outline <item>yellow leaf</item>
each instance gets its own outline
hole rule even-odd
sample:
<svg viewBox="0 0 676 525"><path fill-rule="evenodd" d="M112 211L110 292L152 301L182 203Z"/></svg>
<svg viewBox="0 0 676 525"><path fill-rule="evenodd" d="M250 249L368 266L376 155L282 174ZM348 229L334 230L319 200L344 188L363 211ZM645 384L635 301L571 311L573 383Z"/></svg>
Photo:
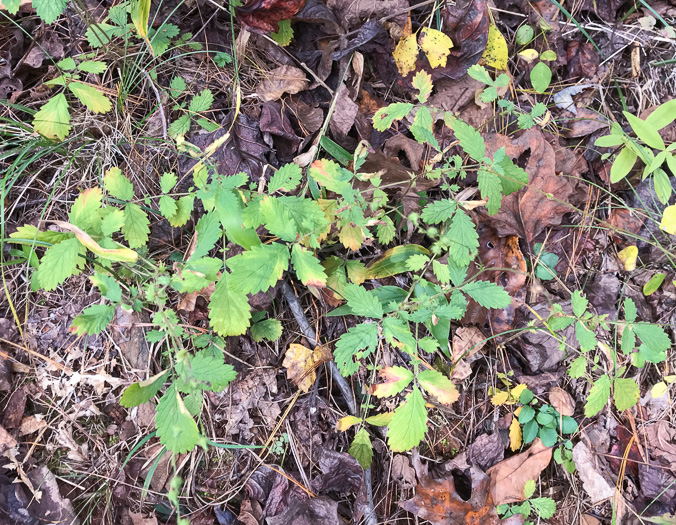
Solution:
<svg viewBox="0 0 676 525"><path fill-rule="evenodd" d="M52 221L56 225L75 234L79 242L96 255L104 259L121 262L128 262L133 263L137 261L138 257L138 253L128 248L108 249L102 247L88 234L83 230L67 222L61 221Z"/></svg>
<svg viewBox="0 0 676 525"><path fill-rule="evenodd" d="M676 235L676 205L669 205L664 211L662 219L661 218L660 228L668 233L672 235Z"/></svg>
<svg viewBox="0 0 676 525"><path fill-rule="evenodd" d="M519 399L522 392L526 389L527 389L527 385L522 383L513 388L510 392L510 396L515 400Z"/></svg>
<svg viewBox="0 0 676 525"><path fill-rule="evenodd" d="M522 407L518 407L514 412L514 416L518 417L519 416L521 412L523 407L521 406Z"/></svg>
<svg viewBox="0 0 676 525"><path fill-rule="evenodd" d="M296 384L301 391L307 393L314 383L316 376L315 368L318 364L329 361L333 358L327 346L319 346L312 350L296 343L290 344L282 364L287 370L287 378Z"/></svg>
<svg viewBox="0 0 676 525"><path fill-rule="evenodd" d="M632 271L636 269L636 265L638 253L638 248L632 245L625 248L618 253L618 257L623 264L626 271Z"/></svg>
<svg viewBox="0 0 676 525"><path fill-rule="evenodd" d="M145 39L147 37L150 5L152 0L134 0L132 3L132 10L131 17L134 25L141 38Z"/></svg>
<svg viewBox="0 0 676 525"><path fill-rule="evenodd" d="M393 57L401 75L406 77L411 71L415 70L415 66L418 54L418 47L416 35L410 35L401 39L398 44L393 53Z"/></svg>
<svg viewBox="0 0 676 525"><path fill-rule="evenodd" d="M445 67L450 50L453 46L452 40L445 34L438 30L427 28L422 28L420 39L420 46L425 53L432 68Z"/></svg>
<svg viewBox="0 0 676 525"><path fill-rule="evenodd" d="M668 391L668 387L666 383L662 381L654 385L651 390L651 395L653 399L655 399L661 397L667 393Z"/></svg>
<svg viewBox="0 0 676 525"><path fill-rule="evenodd" d="M519 56L524 59L527 63L532 63L539 55L539 54L536 50L531 48L532 49L526 49L520 52L519 51Z"/></svg>
<svg viewBox="0 0 676 525"><path fill-rule="evenodd" d="M363 233L361 227L355 225L347 224L342 227L339 235L339 239L345 248L356 251L361 247L363 240Z"/></svg>
<svg viewBox="0 0 676 525"><path fill-rule="evenodd" d="M501 70L507 70L508 53L508 49L506 41L504 37L500 32L495 25L491 24L489 28L487 44L482 57L486 64Z"/></svg>
<svg viewBox="0 0 676 525"><path fill-rule="evenodd" d="M499 406L505 404L507 401L509 396L508 392L504 391L499 391L494 395L493 395L491 399L491 403L495 406Z"/></svg>
<svg viewBox="0 0 676 525"><path fill-rule="evenodd" d="M509 429L510 447L511 451L515 451L519 449L522 443L522 431L517 417L513 416Z"/></svg>
<svg viewBox="0 0 676 525"><path fill-rule="evenodd" d="M345 431L357 424L361 422L361 418L349 415L351 416L346 416L338 420L336 426L336 431Z"/></svg>

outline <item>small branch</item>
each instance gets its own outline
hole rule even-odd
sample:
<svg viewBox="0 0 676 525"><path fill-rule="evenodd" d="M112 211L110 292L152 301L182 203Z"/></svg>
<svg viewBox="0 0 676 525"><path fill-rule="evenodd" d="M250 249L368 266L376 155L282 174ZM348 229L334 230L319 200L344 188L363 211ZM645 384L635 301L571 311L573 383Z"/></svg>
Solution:
<svg viewBox="0 0 676 525"><path fill-rule="evenodd" d="M163 134L163 138L167 141L167 123L160 94L150 76L147 71L143 70L142 71L150 85L156 96L158 103L162 125Z"/></svg>

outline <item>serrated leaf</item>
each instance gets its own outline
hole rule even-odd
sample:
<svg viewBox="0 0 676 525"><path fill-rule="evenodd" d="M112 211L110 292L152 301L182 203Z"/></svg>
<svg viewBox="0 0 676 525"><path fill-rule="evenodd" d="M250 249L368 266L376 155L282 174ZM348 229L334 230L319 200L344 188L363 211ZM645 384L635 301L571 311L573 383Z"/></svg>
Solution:
<svg viewBox="0 0 676 525"><path fill-rule="evenodd" d="M414 107L412 103L406 103L401 102L397 103L394 103L378 110L374 115L372 119L374 128L378 131L385 131L390 128L394 121L404 118Z"/></svg>
<svg viewBox="0 0 676 525"><path fill-rule="evenodd" d="M453 122L453 130L464 152L477 161L482 162L485 156L485 143L483 138L479 132L473 127L458 119Z"/></svg>
<svg viewBox="0 0 676 525"><path fill-rule="evenodd" d="M276 341L282 334L282 325L280 321L276 319L265 319L252 325L250 330L252 338L255 342L261 342L264 340L271 341Z"/></svg>
<svg viewBox="0 0 676 525"><path fill-rule="evenodd" d="M130 248L136 248L146 245L150 231L149 226L149 220L145 212L136 203L128 203L124 209L125 222L121 230Z"/></svg>
<svg viewBox="0 0 676 525"><path fill-rule="evenodd" d="M381 245L386 245L390 243L394 239L396 231L393 221L387 216L384 216L381 221L377 226L376 230L376 234Z"/></svg>
<svg viewBox="0 0 676 525"><path fill-rule="evenodd" d="M225 389L229 383L236 378L236 373L232 365L224 363L222 352L214 352L209 349L199 350L194 356L189 356L175 365L178 376L174 384L178 390L185 393L189 393L200 390L205 390L215 392L219 392Z"/></svg>
<svg viewBox="0 0 676 525"><path fill-rule="evenodd" d="M321 262L308 250L295 243L292 248L291 257L292 264L300 281L307 286L326 287L327 277Z"/></svg>
<svg viewBox="0 0 676 525"><path fill-rule="evenodd" d="M549 519L553 517L556 511L556 505L555 501L551 498L547 497L539 497L528 500L532 507L541 519Z"/></svg>
<svg viewBox="0 0 676 525"><path fill-rule="evenodd" d="M436 370L426 369L419 373L418 377L418 381L421 387L436 398L439 402L445 405L450 405L459 399L459 393L456 387L447 376Z"/></svg>
<svg viewBox="0 0 676 525"><path fill-rule="evenodd" d="M122 291L119 284L112 276L103 274L97 272L89 278L92 284L98 288L102 296L114 303L122 301Z"/></svg>
<svg viewBox="0 0 676 525"><path fill-rule="evenodd" d="M162 193L169 193L173 189L177 182L178 178L176 174L172 172L165 172L160 179L160 186Z"/></svg>
<svg viewBox="0 0 676 525"><path fill-rule="evenodd" d="M106 71L108 67L105 62L92 60L88 60L80 63L77 67L80 71L88 73L97 74L102 73Z"/></svg>
<svg viewBox="0 0 676 525"><path fill-rule="evenodd" d="M69 215L69 222L83 229L92 229L100 220L102 200L102 190L98 187L92 187L82 192L76 199L71 208Z"/></svg>
<svg viewBox="0 0 676 525"><path fill-rule="evenodd" d="M586 417L591 417L596 415L604 408L610 396L610 388L611 384L608 375L604 374L596 380L591 388L585 404L584 412Z"/></svg>
<svg viewBox="0 0 676 525"><path fill-rule="evenodd" d="M376 325L367 323L362 323L351 328L344 334L340 338L335 344L334 358L337 366L344 377L348 377L358 370L361 358L366 357L374 351L377 345L378 339L378 330Z"/></svg>
<svg viewBox="0 0 676 525"><path fill-rule="evenodd" d="M361 423L362 419L354 416L349 415L342 418L337 421L336 427L336 431L340 431L343 432L347 430L353 426Z"/></svg>
<svg viewBox="0 0 676 525"><path fill-rule="evenodd" d="M426 106L420 106L416 112L413 124L409 128L409 129L418 143L422 144L426 142L432 146L437 150L441 150L433 131L433 120L429 108Z"/></svg>
<svg viewBox="0 0 676 525"><path fill-rule="evenodd" d="M387 342L392 345L397 347L411 355L415 355L415 352L417 345L415 338L410 330L408 322L402 319L394 317L388 317L383 320L382 326L384 335Z"/></svg>
<svg viewBox="0 0 676 525"><path fill-rule="evenodd" d="M394 396L404 390L411 382L414 376L412 372L405 368L397 366L387 367L381 369L379 372L380 379L385 382L375 384L370 387L369 392L378 398Z"/></svg>
<svg viewBox="0 0 676 525"><path fill-rule="evenodd" d="M635 380L631 378L617 378L614 382L614 403L618 411L622 412L632 407L637 403L640 396L640 390Z"/></svg>
<svg viewBox="0 0 676 525"><path fill-rule="evenodd" d="M14 239L14 242L22 244L31 244L35 241L53 244L57 244L67 239L72 237L72 235L60 232L50 231L52 230L42 231L38 230L35 226L29 225L25 225L17 228L17 231L9 235L10 238Z"/></svg>
<svg viewBox="0 0 676 525"><path fill-rule="evenodd" d="M94 87L80 82L72 82L67 85L68 87L73 94L90 110L95 113L106 113L112 109L112 102L104 94Z"/></svg>
<svg viewBox="0 0 676 525"><path fill-rule="evenodd" d="M505 308L511 304L511 299L508 293L500 286L494 283L486 281L474 281L463 286L461 290L482 306L486 308Z"/></svg>
<svg viewBox="0 0 676 525"><path fill-rule="evenodd" d="M80 261L80 255L85 255L85 249L76 238L73 237L48 248L41 260L37 272L37 278L42 288L47 291L52 291L69 277L79 273L78 264Z"/></svg>
<svg viewBox="0 0 676 525"><path fill-rule="evenodd" d="M661 327L653 324L645 323L637 323L631 326L642 343L638 351L645 360L654 363L660 363L666 359L666 352L671 346L671 340Z"/></svg>
<svg viewBox="0 0 676 525"><path fill-rule="evenodd" d="M435 29L423 27L420 34L419 43L421 48L426 55L432 68L445 67L450 50L453 46L452 40L444 33Z"/></svg>
<svg viewBox="0 0 676 525"><path fill-rule="evenodd" d="M151 28L148 33L148 37L150 41L153 52L156 56L162 55L169 47L172 38L176 37L180 31L176 25L172 24L164 23L161 27L156 30Z"/></svg>
<svg viewBox="0 0 676 525"><path fill-rule="evenodd" d="M393 414L392 412L385 412L387 413L382 413L371 416L365 419L365 422L374 426L379 426L377 427L385 426L389 425L391 421Z"/></svg>
<svg viewBox="0 0 676 525"><path fill-rule="evenodd" d="M320 159L313 162L310 167L309 172L310 177L320 185L329 190L344 196L352 190L350 182L353 176L350 172L342 168L335 162L329 159Z"/></svg>
<svg viewBox="0 0 676 525"><path fill-rule="evenodd" d="M474 258L477 252L479 245L478 236L475 225L466 213L459 209L454 216L450 225L447 235L450 242L449 248L449 259L459 268L466 268Z"/></svg>
<svg viewBox="0 0 676 525"><path fill-rule="evenodd" d="M114 316L115 310L114 306L97 304L87 308L80 314L74 318L71 326L68 331L79 336L85 334L97 334L104 330L112 320Z"/></svg>
<svg viewBox="0 0 676 525"><path fill-rule="evenodd" d="M486 47L482 56L483 61L489 66L502 70L507 70L508 54L508 48L507 43L504 37L494 24L491 23L489 27Z"/></svg>
<svg viewBox="0 0 676 525"><path fill-rule="evenodd" d="M419 102L424 104L428 99L433 87L432 82L431 76L426 72L421 70L416 73L412 80L412 86L420 92L417 95Z"/></svg>
<svg viewBox="0 0 676 525"><path fill-rule="evenodd" d="M67 4L67 0L33 0L32 5L41 19L47 24L51 24L62 14L65 9Z"/></svg>
<svg viewBox="0 0 676 525"><path fill-rule="evenodd" d="M407 270L413 272L417 272L423 269L428 263L430 259L427 255L421 254L415 254L408 258L405 264Z"/></svg>
<svg viewBox="0 0 676 525"><path fill-rule="evenodd" d="M477 173L477 181L479 189L480 189L482 198L487 199L486 208L488 211L489 215L495 215L499 210L501 206L502 196L502 184L500 176L493 172L485 169L479 169Z"/></svg>
<svg viewBox="0 0 676 525"><path fill-rule="evenodd" d="M233 273L234 285L247 294L255 294L262 291L264 292L276 284L288 267L289 257L289 252L287 247L279 243L274 243L267 245L262 244L255 246L239 255L228 259L227 263Z"/></svg>
<svg viewBox="0 0 676 525"><path fill-rule="evenodd" d="M188 114L184 114L176 120L172 122L168 129L168 133L170 137L175 138L186 134L190 129L190 117Z"/></svg>
<svg viewBox="0 0 676 525"><path fill-rule="evenodd" d="M382 305L375 295L374 295L361 286L356 284L348 283L345 287L343 294L354 315L370 317L380 319L383 315L383 310Z"/></svg>
<svg viewBox="0 0 676 525"><path fill-rule="evenodd" d="M69 106L64 94L60 93L51 98L34 116L33 122L33 126L36 131L45 137L51 139L57 138L63 141L71 130L70 121L71 117L69 111Z"/></svg>
<svg viewBox="0 0 676 525"><path fill-rule="evenodd" d="M595 336L594 332L589 329L585 324L580 321L576 321L575 326L575 334L578 341L583 352L587 352L592 350L596 347L598 343Z"/></svg>
<svg viewBox="0 0 676 525"><path fill-rule="evenodd" d="M368 433L364 427L357 432L348 452L351 456L355 458L364 469L366 469L370 466L373 456L373 451L371 441Z"/></svg>
<svg viewBox="0 0 676 525"><path fill-rule="evenodd" d="M177 209L174 216L166 218L171 226L176 228L184 226L189 220L194 207L194 203L195 195L191 194L183 196L176 201L175 201Z"/></svg>
<svg viewBox="0 0 676 525"><path fill-rule="evenodd" d="M170 371L164 371L141 382L134 383L125 389L120 400L120 405L126 408L135 407L147 402L157 394L163 385L166 377Z"/></svg>
<svg viewBox="0 0 676 525"><path fill-rule="evenodd" d="M112 234L118 232L124 224L124 214L122 210L110 207L102 210L103 216L100 226L101 232L104 236L112 236Z"/></svg>
<svg viewBox="0 0 676 525"><path fill-rule="evenodd" d="M456 201L448 199L444 199L432 202L425 206L421 214L421 219L428 224L438 224L444 222L452 217L457 209L457 205Z"/></svg>
<svg viewBox="0 0 676 525"><path fill-rule="evenodd" d="M502 146L494 155L494 169L501 175L500 180L503 194L508 195L519 190L529 182L528 173L522 168L514 163L514 162L509 156L505 154L505 150Z"/></svg>
<svg viewBox="0 0 676 525"><path fill-rule="evenodd" d="M186 453L192 450L198 443L200 437L197 425L193 418L187 409L180 395L173 384L167 390L158 403L155 419L155 423L160 441L169 450L176 454Z"/></svg>
<svg viewBox="0 0 676 525"><path fill-rule="evenodd" d="M171 197L167 195L162 195L159 200L158 205L160 213L167 219L172 218L177 214L178 209L177 202Z"/></svg>
<svg viewBox="0 0 676 525"><path fill-rule="evenodd" d="M469 68L467 72L469 76L478 81L489 86L493 85L493 81L487 70L482 65L476 64Z"/></svg>
<svg viewBox="0 0 676 525"><path fill-rule="evenodd" d="M401 452L409 450L418 445L424 437L427 430L427 410L425 406L425 402L419 389L415 386L411 392L406 397L406 401L395 409L392 419L388 427L387 439L390 449L394 452Z"/></svg>
<svg viewBox="0 0 676 525"><path fill-rule="evenodd" d="M177 97L187 89L186 81L180 76L176 76L172 78L170 83L169 88L173 93L171 94L175 97Z"/></svg>
<svg viewBox="0 0 676 525"><path fill-rule="evenodd" d="M268 185L269 194L279 190L290 192L296 189L300 183L302 178L302 171L299 165L292 163L287 163L275 172Z"/></svg>
<svg viewBox="0 0 676 525"><path fill-rule="evenodd" d="M568 371L568 375L573 378L579 378L584 376L586 372L587 362L585 356L578 356L570 365Z"/></svg>
<svg viewBox="0 0 676 525"><path fill-rule="evenodd" d="M209 110L213 104L214 100L213 94L210 89L204 89L199 94L194 96L191 101L189 107L189 111L193 113L203 112Z"/></svg>
<svg viewBox="0 0 676 525"><path fill-rule="evenodd" d="M416 34L412 34L400 39L393 53L393 57L399 71L403 77L407 76L411 71L415 70L416 61L418 56L418 46Z"/></svg>
<svg viewBox="0 0 676 525"><path fill-rule="evenodd" d="M247 294L241 291L241 288L235 285L232 275L224 273L216 284L214 292L211 298L209 315L210 325L220 336L231 336L244 334L249 326L249 321L251 317L249 304L247 298Z"/></svg>
<svg viewBox="0 0 676 525"><path fill-rule="evenodd" d="M134 189L132 184L129 180L118 167L113 167L108 169L103 179L104 186L107 192L117 199L127 201L133 200L134 194ZM70 222L74 222L72 217Z"/></svg>
<svg viewBox="0 0 676 525"><path fill-rule="evenodd" d="M4 0L3 3L4 9L6 9L11 15L15 15L19 10L21 4L21 0Z"/></svg>
<svg viewBox="0 0 676 525"><path fill-rule="evenodd" d="M221 224L217 214L213 211L202 216L199 220L196 226L195 231L197 238L195 249L189 259L189 261L200 259L206 255L215 245L222 234Z"/></svg>
<svg viewBox="0 0 676 525"><path fill-rule="evenodd" d="M290 19L278 21L278 30L275 32L271 32L271 38L281 46L287 46L290 44L294 34Z"/></svg>

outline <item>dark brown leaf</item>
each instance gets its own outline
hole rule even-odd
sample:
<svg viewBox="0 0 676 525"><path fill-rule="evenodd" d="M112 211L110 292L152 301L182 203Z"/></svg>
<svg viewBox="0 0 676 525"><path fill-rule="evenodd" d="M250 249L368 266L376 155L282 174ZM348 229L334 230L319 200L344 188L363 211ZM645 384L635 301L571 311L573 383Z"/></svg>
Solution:
<svg viewBox="0 0 676 525"><path fill-rule="evenodd" d="M305 5L305 0L250 0L245 5L234 8L238 18L253 31L262 33L275 32L279 30L278 23L283 20L289 19L297 13Z"/></svg>

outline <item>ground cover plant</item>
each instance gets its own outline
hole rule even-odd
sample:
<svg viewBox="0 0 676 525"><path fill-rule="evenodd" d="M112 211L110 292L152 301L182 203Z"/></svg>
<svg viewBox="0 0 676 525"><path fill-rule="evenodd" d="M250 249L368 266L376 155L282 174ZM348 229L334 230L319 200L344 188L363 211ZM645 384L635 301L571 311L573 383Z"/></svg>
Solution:
<svg viewBox="0 0 676 525"><path fill-rule="evenodd" d="M139 524L538 523L676 523L676 425L671 404L676 316L676 145L675 9L666 3L607 0L569 5L550 0L494 6L482 0L446 2L307 0L234 1L208 0L6 0L0 4L0 113L2 317L0 321L0 515L2 523Z"/></svg>

